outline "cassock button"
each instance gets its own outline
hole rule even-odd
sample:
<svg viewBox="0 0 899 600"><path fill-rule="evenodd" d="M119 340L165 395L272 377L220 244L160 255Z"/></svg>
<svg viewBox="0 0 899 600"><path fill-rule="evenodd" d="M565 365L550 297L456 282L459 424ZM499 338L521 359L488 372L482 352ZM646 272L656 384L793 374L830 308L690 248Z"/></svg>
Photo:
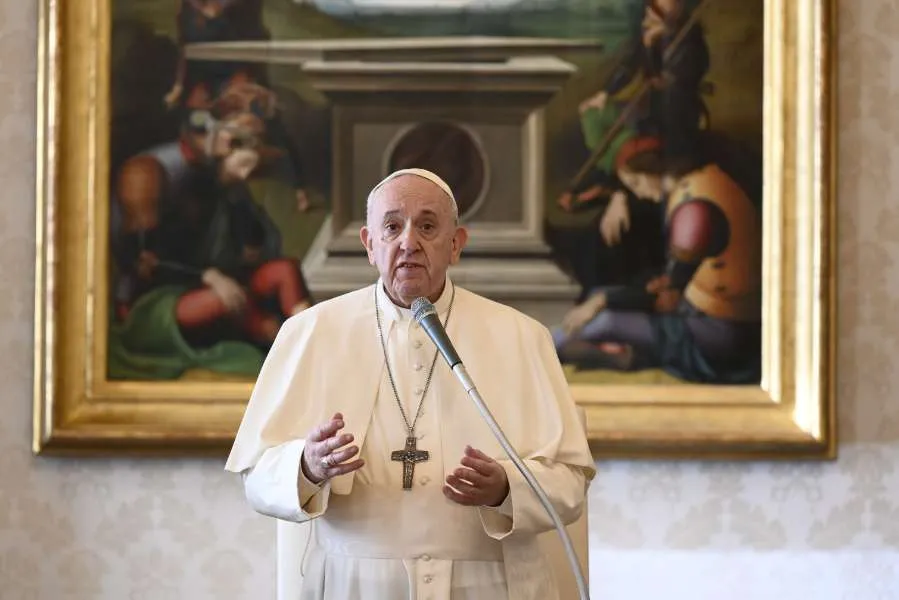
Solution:
<svg viewBox="0 0 899 600"><path fill-rule="evenodd" d="M420 485L426 485L428 482L429 484L430 478L427 476L423 476L419 481Z"/></svg>
<svg viewBox="0 0 899 600"><path fill-rule="evenodd" d="M414 348L417 349L421 348L422 344L422 341L420 340L415 340L413 344Z"/></svg>
<svg viewBox="0 0 899 600"><path fill-rule="evenodd" d="M415 390L415 394L417 395L421 395L423 392L424 391L423 388L418 388Z"/></svg>
<svg viewBox="0 0 899 600"><path fill-rule="evenodd" d="M426 554L421 556L421 560L426 561L426 562L431 560L429 559L432 558L428 555Z"/></svg>
<svg viewBox="0 0 899 600"><path fill-rule="evenodd" d="M419 363L416 363L413 368L414 368L415 371L420 371L423 367L423 365Z"/></svg>
<svg viewBox="0 0 899 600"><path fill-rule="evenodd" d="M423 581L426 583L430 583L433 579L434 578L430 575L426 575L423 577Z"/></svg>

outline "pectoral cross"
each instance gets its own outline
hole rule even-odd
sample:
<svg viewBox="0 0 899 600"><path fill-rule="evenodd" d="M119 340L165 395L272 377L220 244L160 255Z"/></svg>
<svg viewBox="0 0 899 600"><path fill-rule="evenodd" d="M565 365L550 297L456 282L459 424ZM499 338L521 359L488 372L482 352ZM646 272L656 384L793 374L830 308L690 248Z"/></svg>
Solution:
<svg viewBox="0 0 899 600"><path fill-rule="evenodd" d="M428 451L420 450L417 449L417 439L413 435L406 438L405 448L401 450L396 450L391 453L391 461L403 462L403 489L408 490L412 488L412 483L415 463L427 461L429 457Z"/></svg>

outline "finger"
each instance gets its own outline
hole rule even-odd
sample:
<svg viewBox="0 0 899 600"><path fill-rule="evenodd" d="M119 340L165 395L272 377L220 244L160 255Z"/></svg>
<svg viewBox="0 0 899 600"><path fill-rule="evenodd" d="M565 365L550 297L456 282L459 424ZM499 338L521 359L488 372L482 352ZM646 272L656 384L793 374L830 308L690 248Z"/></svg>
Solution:
<svg viewBox="0 0 899 600"><path fill-rule="evenodd" d="M336 418L335 414L335 418L328 422L320 425L315 428L312 433L308 436L308 440L314 442L320 442L335 435L345 424L342 418Z"/></svg>
<svg viewBox="0 0 899 600"><path fill-rule="evenodd" d="M246 302L246 296L242 289L239 286L235 285L232 290L232 296L234 304L238 308L242 308Z"/></svg>
<svg viewBox="0 0 899 600"><path fill-rule="evenodd" d="M487 462L496 462L493 458L489 456L480 450L470 446L466 446L465 453L467 456Z"/></svg>
<svg viewBox="0 0 899 600"><path fill-rule="evenodd" d="M346 448L330 454L330 461L335 465L343 463L354 456L359 452L358 446L353 446Z"/></svg>
<svg viewBox="0 0 899 600"><path fill-rule="evenodd" d="M214 289L214 291L218 296L227 311L233 312L233 304L231 296L228 291L220 288L218 289Z"/></svg>
<svg viewBox="0 0 899 600"><path fill-rule="evenodd" d="M472 506L477 506L481 504L475 499L458 492L449 486L443 486L443 493L448 499L461 505Z"/></svg>
<svg viewBox="0 0 899 600"><path fill-rule="evenodd" d="M445 483L461 494L472 498L482 496L483 492L482 488L477 487L459 478L452 475L448 475Z"/></svg>
<svg viewBox="0 0 899 600"><path fill-rule="evenodd" d="M495 463L491 463L480 459L473 458L469 456L464 456L461 461L461 464L474 470L484 476L489 477L496 473L494 466L498 467Z"/></svg>
<svg viewBox="0 0 899 600"><path fill-rule="evenodd" d="M320 443L323 445L322 452L324 454L329 454L346 445L354 441L354 435L347 433L345 433L338 436L329 438Z"/></svg>
<svg viewBox="0 0 899 600"><path fill-rule="evenodd" d="M453 476L464 481L466 481L477 487L483 487L489 483L489 478L469 468L457 468L450 474Z"/></svg>
<svg viewBox="0 0 899 600"><path fill-rule="evenodd" d="M495 460L488 456L480 450L467 446L465 450L465 454L460 462L464 466L468 467L483 475L488 476L495 475L498 469L503 469L497 464Z"/></svg>
<svg viewBox="0 0 899 600"><path fill-rule="evenodd" d="M365 463L363 459L359 459L348 463L342 463L326 469L327 475L329 478L334 477L355 471L362 467Z"/></svg>
<svg viewBox="0 0 899 600"><path fill-rule="evenodd" d="M229 294L230 299L232 308L235 312L241 309L244 305L245 297L242 292L237 286L233 286Z"/></svg>
<svg viewBox="0 0 899 600"><path fill-rule="evenodd" d="M341 429L345 427L345 421L340 413L336 413L334 417L328 422L322 424L321 429L324 439L333 437Z"/></svg>

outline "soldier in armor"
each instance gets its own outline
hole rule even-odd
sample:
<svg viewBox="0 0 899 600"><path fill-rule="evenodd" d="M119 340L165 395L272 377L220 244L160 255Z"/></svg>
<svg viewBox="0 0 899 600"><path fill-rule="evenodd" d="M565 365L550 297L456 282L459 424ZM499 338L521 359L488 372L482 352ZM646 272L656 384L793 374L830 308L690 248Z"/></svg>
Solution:
<svg viewBox="0 0 899 600"><path fill-rule="evenodd" d="M711 383L757 383L760 377L761 288L761 217L759 207L717 163L699 158L692 163L676 162L687 169L683 172L667 167L661 143L657 138L636 138L624 144L616 159L618 178L637 196L658 201L664 212L667 264L664 271L645 281L643 285L600 288L568 313L554 335L561 360L585 368L610 368L624 370L659 367L687 381Z"/></svg>
<svg viewBox="0 0 899 600"><path fill-rule="evenodd" d="M111 226L111 243L116 264L114 302L120 343L118 349L131 354L154 354L163 345L182 357L186 367L198 357L188 350L212 347L226 340L243 342L266 352L284 319L310 306L312 301L296 260L282 255L279 230L253 196L246 180L276 158L279 152L265 144L265 123L274 103L271 93L257 85L245 84L228 88L205 116L205 121L185 130L178 141L145 151L126 161L114 181ZM221 369L255 374L260 352L244 348L237 352L245 358L226 360ZM144 355L143 363L153 362Z"/></svg>

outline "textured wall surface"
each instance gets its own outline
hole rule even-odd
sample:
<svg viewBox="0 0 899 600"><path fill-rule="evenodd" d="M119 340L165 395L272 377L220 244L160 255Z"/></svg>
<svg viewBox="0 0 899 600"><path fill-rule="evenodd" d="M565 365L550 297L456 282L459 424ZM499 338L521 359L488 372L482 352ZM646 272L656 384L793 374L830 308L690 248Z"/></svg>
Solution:
<svg viewBox="0 0 899 600"><path fill-rule="evenodd" d="M840 286L839 423L843 445L838 463L801 465L667 464L604 463L591 495L591 569L594 599L629 600L645 598L767 600L794 598L873 600L899 597L899 370L891 363L899 346L899 316L890 312L899 283L899 151L899 5L893 0L842 0L840 14ZM33 178L36 2L0 0L0 96L6 103L0 114L0 174L6 207L0 214L0 275L5 283L0 308L0 379L3 383L0 457L0 595L7 600L126 599L137 600L274 599L273 525L248 512L236 483L223 474L220 461L139 462L38 460L30 455L32 314L34 217Z"/></svg>

